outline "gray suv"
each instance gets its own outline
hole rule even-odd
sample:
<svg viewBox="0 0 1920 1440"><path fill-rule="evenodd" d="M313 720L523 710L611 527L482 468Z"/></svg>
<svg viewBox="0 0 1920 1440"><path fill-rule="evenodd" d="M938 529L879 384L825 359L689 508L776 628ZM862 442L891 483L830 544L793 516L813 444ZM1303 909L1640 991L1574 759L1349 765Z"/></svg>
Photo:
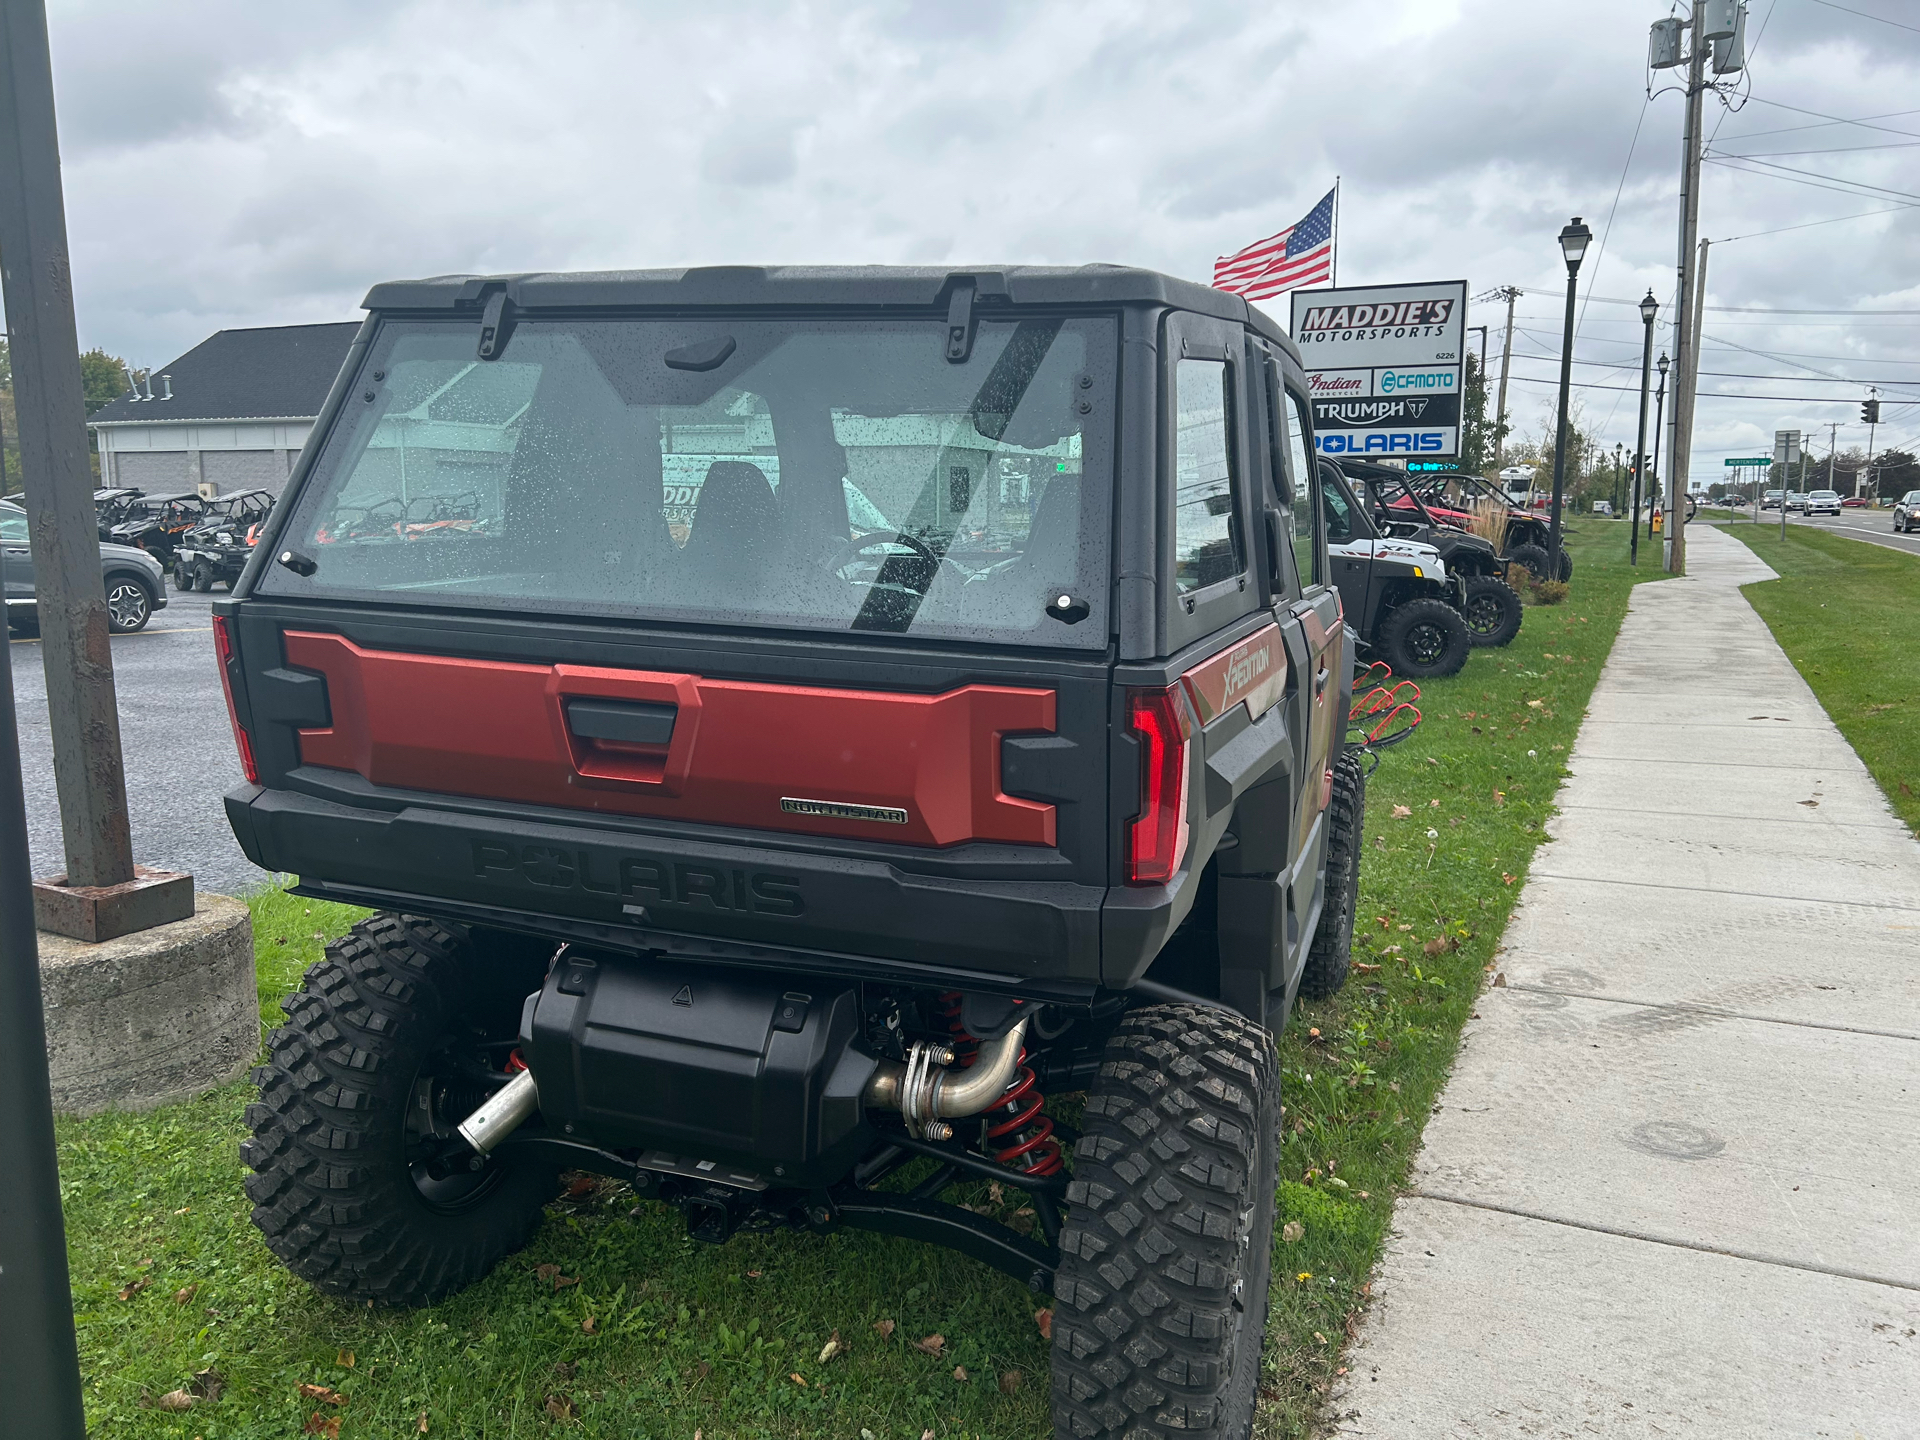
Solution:
<svg viewBox="0 0 1920 1440"><path fill-rule="evenodd" d="M1907 533L1920 526L1920 490L1910 490L1896 503L1893 511L1892 522L1894 530L1899 533Z"/></svg>
<svg viewBox="0 0 1920 1440"><path fill-rule="evenodd" d="M99 548L111 631L116 634L137 632L145 627L154 611L168 604L160 564L138 548L102 543ZM15 503L0 501L0 580L10 629L33 634L38 624L35 580L26 512Z"/></svg>

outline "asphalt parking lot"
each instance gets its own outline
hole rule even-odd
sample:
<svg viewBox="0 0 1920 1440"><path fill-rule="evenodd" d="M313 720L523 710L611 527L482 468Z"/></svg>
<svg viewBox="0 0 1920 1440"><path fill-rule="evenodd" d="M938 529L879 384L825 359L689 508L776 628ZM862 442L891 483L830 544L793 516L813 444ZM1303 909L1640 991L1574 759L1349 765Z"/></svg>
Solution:
<svg viewBox="0 0 1920 1440"><path fill-rule="evenodd" d="M199 889L239 895L268 879L243 856L226 822L221 796L243 781L212 652L210 595L173 592L143 632L113 638L112 645L135 861L140 864L192 872ZM40 642L15 638L9 647L18 712L33 872L36 876L59 874L65 867L54 781Z"/></svg>

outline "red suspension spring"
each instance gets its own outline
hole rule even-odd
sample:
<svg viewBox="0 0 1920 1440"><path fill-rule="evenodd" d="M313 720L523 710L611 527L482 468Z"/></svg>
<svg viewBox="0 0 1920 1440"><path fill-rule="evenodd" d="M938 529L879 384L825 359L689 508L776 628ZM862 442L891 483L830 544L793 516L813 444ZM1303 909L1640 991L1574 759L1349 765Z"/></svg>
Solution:
<svg viewBox="0 0 1920 1440"><path fill-rule="evenodd" d="M959 992L948 992L940 996L938 1013L951 1037L948 1043L955 1056L954 1068L970 1068L976 1062L979 1043L964 1027L961 1018L961 996Z"/></svg>
<svg viewBox="0 0 1920 1440"><path fill-rule="evenodd" d="M1054 1136L1053 1122L1041 1113L1046 1099L1038 1089L1034 1070L1026 1064L1026 1051L1022 1049L1016 1082L989 1117L1002 1117L986 1129L987 1148L995 1162L1038 1176L1054 1175L1063 1169L1061 1144Z"/></svg>

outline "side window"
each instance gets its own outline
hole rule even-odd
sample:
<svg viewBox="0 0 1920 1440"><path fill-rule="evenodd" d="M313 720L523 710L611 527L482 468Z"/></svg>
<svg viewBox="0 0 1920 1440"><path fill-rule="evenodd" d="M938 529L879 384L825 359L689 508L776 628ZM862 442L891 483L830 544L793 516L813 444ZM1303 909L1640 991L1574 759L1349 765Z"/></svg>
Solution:
<svg viewBox="0 0 1920 1440"><path fill-rule="evenodd" d="M1284 406L1290 471L1296 478L1296 492L1309 501L1312 494L1322 489L1306 438L1308 434L1305 406L1301 398L1290 391ZM1327 582L1329 578L1321 545L1310 522L1298 525L1293 537L1295 563L1302 585ZM1303 521L1312 514L1310 506L1302 515ZM1327 541L1333 540L1329 524ZM1347 538L1352 533L1348 523Z"/></svg>
<svg viewBox="0 0 1920 1440"><path fill-rule="evenodd" d="M1312 583L1312 571L1298 569L1299 541L1296 528L1302 522L1311 531L1311 510L1303 505L1296 520L1295 498L1301 498L1299 486L1290 478L1287 468L1286 422L1283 418L1279 371L1270 360L1263 368L1271 490L1265 502L1276 517L1280 528L1279 544L1282 554L1273 556L1275 599L1298 600L1304 585Z"/></svg>
<svg viewBox="0 0 1920 1440"><path fill-rule="evenodd" d="M1334 486L1321 486L1321 494L1327 540L1329 544L1345 543L1353 538L1352 518L1346 498Z"/></svg>
<svg viewBox="0 0 1920 1440"><path fill-rule="evenodd" d="M12 544L26 544L29 540L29 528L26 516L10 513L0 513L0 541Z"/></svg>
<svg viewBox="0 0 1920 1440"><path fill-rule="evenodd" d="M1184 595L1242 574L1246 569L1233 470L1231 373L1224 361L1183 359L1176 365L1175 524L1175 581L1177 591Z"/></svg>

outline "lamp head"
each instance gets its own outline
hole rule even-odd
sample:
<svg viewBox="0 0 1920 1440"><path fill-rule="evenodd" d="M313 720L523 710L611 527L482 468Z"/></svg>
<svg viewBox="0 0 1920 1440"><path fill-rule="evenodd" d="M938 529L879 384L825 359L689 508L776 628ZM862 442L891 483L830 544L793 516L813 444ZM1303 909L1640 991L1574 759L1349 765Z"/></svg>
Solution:
<svg viewBox="0 0 1920 1440"><path fill-rule="evenodd" d="M1560 233L1559 241L1570 272L1577 271L1592 237L1592 232L1577 215Z"/></svg>
<svg viewBox="0 0 1920 1440"><path fill-rule="evenodd" d="M1670 360L1663 351L1657 362L1657 367L1663 377L1667 374L1670 366Z"/></svg>
<svg viewBox="0 0 1920 1440"><path fill-rule="evenodd" d="M1644 323L1650 326L1654 321L1658 308L1658 302L1650 288L1648 292L1639 304L1639 308Z"/></svg>

